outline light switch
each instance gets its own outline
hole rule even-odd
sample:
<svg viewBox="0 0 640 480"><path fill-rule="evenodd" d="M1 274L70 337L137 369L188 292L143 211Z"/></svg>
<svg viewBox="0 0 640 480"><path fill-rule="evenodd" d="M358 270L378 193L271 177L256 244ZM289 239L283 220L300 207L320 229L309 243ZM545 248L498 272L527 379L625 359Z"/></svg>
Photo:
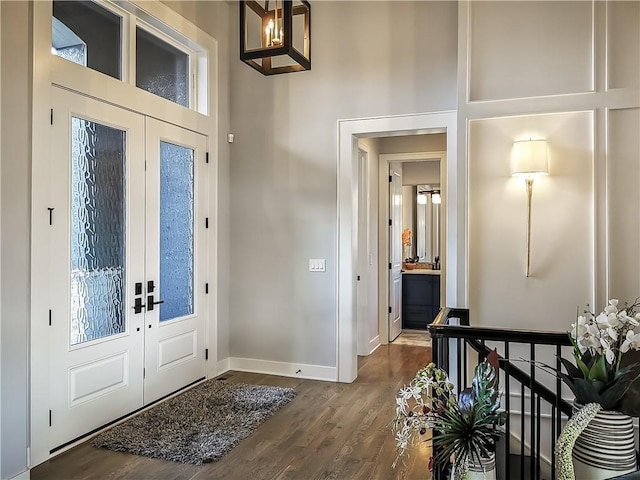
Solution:
<svg viewBox="0 0 640 480"><path fill-rule="evenodd" d="M309 271L312 272L325 272L326 270L325 263L325 259L309 259Z"/></svg>

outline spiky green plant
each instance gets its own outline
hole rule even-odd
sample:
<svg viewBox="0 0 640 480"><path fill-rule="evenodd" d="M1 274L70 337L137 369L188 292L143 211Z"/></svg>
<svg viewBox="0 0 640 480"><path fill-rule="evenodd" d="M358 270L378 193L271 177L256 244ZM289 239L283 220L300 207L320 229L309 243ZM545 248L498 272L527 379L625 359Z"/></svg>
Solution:
<svg viewBox="0 0 640 480"><path fill-rule="evenodd" d="M495 442L504 434L499 427L505 424L507 412L500 411L500 393L498 389L497 355L494 351L486 361L476 366L471 388L464 390L461 394L458 402L449 404L448 408L438 413L434 423L434 445L437 449L436 464L445 465L452 456L456 465L456 471L463 476L471 463L481 464L481 459L489 457L491 453L495 451Z"/></svg>
<svg viewBox="0 0 640 480"><path fill-rule="evenodd" d="M495 450L495 441L503 434L499 428L506 421L506 412L500 412L500 393L498 387L498 354L494 351L475 369L471 387L464 390L457 399L453 385L449 380L446 372L431 363L419 371L409 385L399 390L397 397L396 415L392 425L399 452L394 467L409 448L415 445L418 441L431 439L426 437L432 430L434 446L437 450L436 457L431 459L429 469L436 468L447 472L451 466L450 460L453 456L456 480L465 477L470 463L479 462Z"/></svg>

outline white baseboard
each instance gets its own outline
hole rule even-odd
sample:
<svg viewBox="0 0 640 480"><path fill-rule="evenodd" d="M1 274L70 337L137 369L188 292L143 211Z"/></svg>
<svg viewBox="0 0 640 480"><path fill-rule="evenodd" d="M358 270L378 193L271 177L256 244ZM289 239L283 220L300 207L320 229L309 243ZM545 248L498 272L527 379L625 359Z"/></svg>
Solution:
<svg viewBox="0 0 640 480"><path fill-rule="evenodd" d="M11 478L11 480L30 480L30 470L28 470L26 471L21 473L16 476Z"/></svg>
<svg viewBox="0 0 640 480"><path fill-rule="evenodd" d="M229 357L217 362L217 366L216 375L220 375L230 370L230 359Z"/></svg>
<svg viewBox="0 0 640 480"><path fill-rule="evenodd" d="M281 376L294 377L317 380L331 381L333 382L337 381L337 371L336 367L331 367L315 365L291 363L253 359L233 357L228 358L218 362L218 373L220 374L230 370Z"/></svg>
<svg viewBox="0 0 640 480"><path fill-rule="evenodd" d="M369 343L369 355L371 355L380 345L380 339L379 335L376 335Z"/></svg>

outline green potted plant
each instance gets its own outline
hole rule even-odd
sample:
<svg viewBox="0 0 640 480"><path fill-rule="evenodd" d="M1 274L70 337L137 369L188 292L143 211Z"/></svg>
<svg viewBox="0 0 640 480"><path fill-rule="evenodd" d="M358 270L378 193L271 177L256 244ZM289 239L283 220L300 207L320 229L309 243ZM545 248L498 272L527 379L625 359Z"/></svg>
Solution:
<svg viewBox="0 0 640 480"><path fill-rule="evenodd" d="M410 447L419 441L432 440L435 453L430 462L429 469L450 470L452 479L473 478L474 472L480 472L482 478L491 478L489 470L494 470L495 454L495 443L504 434L500 428L505 422L507 413L500 410L500 393L498 387L498 368L497 355L494 350L485 361L476 366L470 388L463 390L458 398L455 394L453 385L449 380L446 372L431 363L419 371L409 385L404 387L399 391L396 399L397 407L392 429L396 437L399 454L394 466Z"/></svg>

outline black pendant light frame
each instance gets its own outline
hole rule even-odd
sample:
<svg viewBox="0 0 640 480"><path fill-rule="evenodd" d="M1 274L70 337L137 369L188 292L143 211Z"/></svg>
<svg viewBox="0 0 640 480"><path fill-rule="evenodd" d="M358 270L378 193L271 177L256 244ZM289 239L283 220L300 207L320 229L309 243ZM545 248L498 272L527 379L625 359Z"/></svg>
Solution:
<svg viewBox="0 0 640 480"><path fill-rule="evenodd" d="M268 22L273 17L269 9L269 1L267 0L264 9L256 0L241 0L239 4L240 36L240 59L264 75L271 75L309 70L311 69L311 7L308 1L304 0L299 1L302 5L293 6L292 0L283 0L283 6L282 11L284 31L284 41L281 46L263 47L246 51L247 27L246 8L249 8L262 19L260 36L262 44L262 34ZM306 57L293 47L293 15L305 15L304 34L307 39L306 46ZM275 67L272 66L272 57L282 56L287 55L298 64ZM262 59L262 65L255 59Z"/></svg>

